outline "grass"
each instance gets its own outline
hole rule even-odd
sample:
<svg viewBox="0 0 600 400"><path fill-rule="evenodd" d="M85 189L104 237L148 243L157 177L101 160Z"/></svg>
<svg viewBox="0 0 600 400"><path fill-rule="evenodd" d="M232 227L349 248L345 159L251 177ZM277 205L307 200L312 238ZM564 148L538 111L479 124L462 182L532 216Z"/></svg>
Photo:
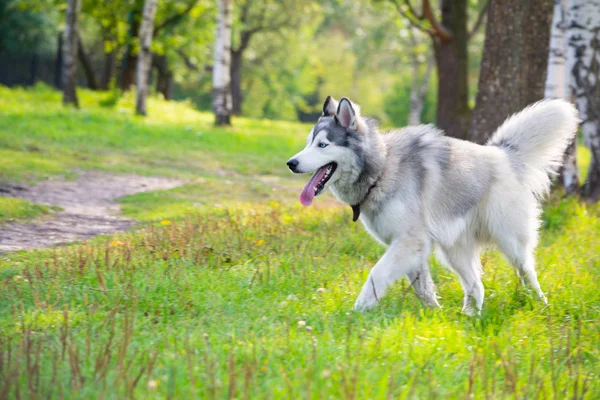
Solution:
<svg viewBox="0 0 600 400"><path fill-rule="evenodd" d="M42 215L48 214L57 208L32 203L28 201L14 198L0 197L0 230L1 228L1 224L7 222L16 220L37 218Z"/></svg>
<svg viewBox="0 0 600 400"><path fill-rule="evenodd" d="M133 115L133 94L129 93L112 106L103 106L112 93L99 94L83 90L79 92L82 110L61 107L61 94L41 84L33 90L0 88L0 170L5 180L41 179L51 174L63 173L74 168L170 175L189 178L201 175L215 175L224 171L247 175L287 174L280 158L281 154L291 154L301 146L309 129L308 125L274 121L255 121L236 117L234 128L213 128L211 114L194 111L188 104L150 99L148 106L149 118L138 118Z"/></svg>
<svg viewBox="0 0 600 400"><path fill-rule="evenodd" d="M282 161L302 146L306 126L241 120L234 130L212 130L208 117L183 105L152 101L154 119L140 120L127 113L95 106L105 96L83 92L84 112L65 111L53 103L59 96L39 87L36 91L13 91L26 111L0 109L16 118L0 128L7 132L34 115L39 103L49 119L45 127L41 120L35 132L23 128L17 137L0 139L14 144L10 151L41 159L54 154L58 168L68 172L73 166L143 173L166 173L192 179L181 188L126 197L122 200L125 213L146 222L140 230L58 249L12 254L0 259L0 398L226 398L557 398L594 399L600 397L600 293L597 282L600 277L600 208L555 195L545 207L541 239L536 257L540 281L550 300L547 309L522 287L517 276L495 250L484 253L486 300L481 317L473 318L461 314L462 292L457 277L434 262L433 272L444 309L424 309L405 282L399 282L373 311L361 315L350 310L369 269L384 252L359 225L351 222L350 211L321 196L311 208L297 206L298 181L283 179ZM14 169L3 170L9 178L33 179L57 172L34 167L30 171L18 162ZM126 124L131 130L130 137L110 139L130 147L106 146L99 136ZM201 146L186 140L185 126L194 122L209 139ZM60 136L62 122L82 137L79 141ZM80 127L88 113L102 121L89 130ZM262 149L253 134L277 142ZM246 166L264 153L269 155L260 165ZM173 144L158 138L171 131ZM22 144L28 143L40 150L31 151ZM105 159L118 160L112 165L102 164ZM219 140L232 145L218 149Z"/></svg>

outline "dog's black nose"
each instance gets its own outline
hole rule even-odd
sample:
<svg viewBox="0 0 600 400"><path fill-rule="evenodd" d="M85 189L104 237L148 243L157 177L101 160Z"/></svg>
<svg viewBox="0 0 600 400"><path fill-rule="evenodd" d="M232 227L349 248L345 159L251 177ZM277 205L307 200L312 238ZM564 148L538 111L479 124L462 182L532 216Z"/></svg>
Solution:
<svg viewBox="0 0 600 400"><path fill-rule="evenodd" d="M298 160L294 159L292 159L288 161L287 164L289 168L292 172L295 172L296 170L297 165L299 164Z"/></svg>

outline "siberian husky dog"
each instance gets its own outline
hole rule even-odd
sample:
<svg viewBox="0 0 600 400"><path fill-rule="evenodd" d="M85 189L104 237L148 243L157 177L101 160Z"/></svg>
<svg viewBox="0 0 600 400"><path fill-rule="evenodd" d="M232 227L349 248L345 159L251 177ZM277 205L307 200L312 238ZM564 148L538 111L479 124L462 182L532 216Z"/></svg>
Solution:
<svg viewBox="0 0 600 400"><path fill-rule="evenodd" d="M363 311L374 307L390 285L406 275L419 298L428 306L439 307L428 264L428 256L434 245L439 260L457 274L464 290L464 312L470 315L480 312L484 299L480 253L484 246L495 243L516 270L524 284L529 284L543 302L548 304L538 282L534 262L540 211L539 203L550 188L550 177L560 168L564 151L573 139L579 122L575 108L564 100L539 101L507 119L485 146L444 136L443 132L430 125L408 127L381 134L373 121L360 115L359 107L345 97L339 103L327 96L322 115L308 135L306 147L286 163L293 173L314 173L300 194L300 202L307 206L328 187L340 201L351 205L355 222L359 218L372 236L388 248L371 270L353 308Z"/></svg>

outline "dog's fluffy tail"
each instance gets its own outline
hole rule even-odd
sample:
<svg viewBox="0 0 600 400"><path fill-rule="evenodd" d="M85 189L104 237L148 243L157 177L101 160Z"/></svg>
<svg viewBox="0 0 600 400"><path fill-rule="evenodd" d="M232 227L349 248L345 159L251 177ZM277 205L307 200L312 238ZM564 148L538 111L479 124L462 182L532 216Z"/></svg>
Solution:
<svg viewBox="0 0 600 400"><path fill-rule="evenodd" d="M487 145L500 147L506 151L523 183L527 187L538 197L544 196L549 190L552 176L556 174L563 161L563 155L570 142L574 139L579 121L577 110L571 103L563 100L544 100L531 105L520 112L508 118L492 136Z"/></svg>

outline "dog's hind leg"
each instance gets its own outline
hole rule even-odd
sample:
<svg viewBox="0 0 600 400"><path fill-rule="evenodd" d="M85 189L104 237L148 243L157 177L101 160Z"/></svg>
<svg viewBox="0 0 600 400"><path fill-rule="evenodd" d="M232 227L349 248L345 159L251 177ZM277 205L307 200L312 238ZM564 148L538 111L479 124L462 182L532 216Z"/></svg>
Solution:
<svg viewBox="0 0 600 400"><path fill-rule="evenodd" d="M384 295L388 287L402 277L409 273L419 269L426 261L431 248L430 240L425 233L416 234L413 230L409 233L393 241L383 256L372 269L358 297L354 306L354 310L364 311L373 308Z"/></svg>
<svg viewBox="0 0 600 400"><path fill-rule="evenodd" d="M481 280L482 268L480 260L480 254L479 247L473 240L466 243L458 243L449 248L444 248L442 252L438 252L442 259L452 271L458 275L464 292L463 312L469 315L473 315L481 311L484 299L484 287ZM475 303L473 308L472 302Z"/></svg>
<svg viewBox="0 0 600 400"><path fill-rule="evenodd" d="M509 235L502 237L496 238L496 242L503 254L517 272L523 283L528 283L531 288L535 291L538 297L544 304L548 304L547 300L539 284L535 267L534 251L537 238L535 234L528 239L521 238L520 241L516 235Z"/></svg>
<svg viewBox="0 0 600 400"><path fill-rule="evenodd" d="M523 207L516 212L499 206L495 207L497 217L488 217L488 220L493 221L492 229L490 233L493 240L497 245L505 257L517 272L523 283L528 283L543 303L547 305L547 300L539 285L535 268L534 251L537 245L538 234L537 229L539 223L537 218L539 211L535 205L534 201L531 197L528 201L521 201L530 204L529 208Z"/></svg>
<svg viewBox="0 0 600 400"><path fill-rule="evenodd" d="M428 307L440 307L438 302L434 284L430 272L428 263L424 262L420 269L413 271L407 273L407 278L419 299Z"/></svg>

